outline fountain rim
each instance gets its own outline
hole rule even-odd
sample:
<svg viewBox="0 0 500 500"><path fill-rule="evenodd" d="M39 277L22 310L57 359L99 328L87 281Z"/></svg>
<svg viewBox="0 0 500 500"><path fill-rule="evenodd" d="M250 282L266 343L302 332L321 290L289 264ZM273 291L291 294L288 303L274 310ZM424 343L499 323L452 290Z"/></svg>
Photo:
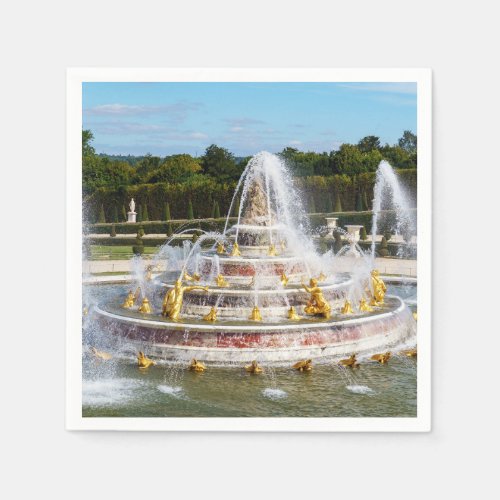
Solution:
<svg viewBox="0 0 500 500"><path fill-rule="evenodd" d="M277 331L319 328L330 328L333 326L346 326L365 323L391 317L403 311L406 305L402 299L396 296L391 296L387 295L386 297L400 303L397 307L389 311L372 314L368 316L360 316L348 319L337 320L332 318L321 322L304 322L298 321L290 324L288 323L264 323L248 325L225 325L221 323L191 323L177 322L166 320L160 321L153 319L139 318L116 314L102 309L96 305L94 311L103 316L125 322L143 325L186 330L192 330L212 332L215 331L227 331L234 332L243 331L247 332L264 331Z"/></svg>

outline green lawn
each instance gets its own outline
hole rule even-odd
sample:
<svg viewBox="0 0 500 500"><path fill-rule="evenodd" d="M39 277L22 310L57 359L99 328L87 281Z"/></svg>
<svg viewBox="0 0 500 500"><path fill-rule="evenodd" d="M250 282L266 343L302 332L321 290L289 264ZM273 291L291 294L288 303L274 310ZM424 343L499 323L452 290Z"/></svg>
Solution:
<svg viewBox="0 0 500 500"><path fill-rule="evenodd" d="M113 260L120 259L130 259L133 255L132 246L121 246L115 245L111 246L101 245L90 245L90 260L104 260L109 259ZM154 255L158 251L158 247L144 247L144 255Z"/></svg>

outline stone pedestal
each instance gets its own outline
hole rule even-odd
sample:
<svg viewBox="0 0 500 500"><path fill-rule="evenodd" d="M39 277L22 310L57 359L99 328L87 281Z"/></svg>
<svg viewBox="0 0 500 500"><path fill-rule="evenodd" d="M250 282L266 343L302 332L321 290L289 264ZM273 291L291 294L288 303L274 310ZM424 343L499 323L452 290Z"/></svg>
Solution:
<svg viewBox="0 0 500 500"><path fill-rule="evenodd" d="M356 243L360 240L360 229L364 226L360 225L346 225L345 227L349 234L352 241Z"/></svg>
<svg viewBox="0 0 500 500"><path fill-rule="evenodd" d="M333 235L333 231L337 226L337 224L338 218L332 218L329 217L325 218L327 226L328 231L328 235L329 234Z"/></svg>
<svg viewBox="0 0 500 500"><path fill-rule="evenodd" d="M136 217L137 213L135 212L129 212L127 213L128 217L127 223L136 223Z"/></svg>

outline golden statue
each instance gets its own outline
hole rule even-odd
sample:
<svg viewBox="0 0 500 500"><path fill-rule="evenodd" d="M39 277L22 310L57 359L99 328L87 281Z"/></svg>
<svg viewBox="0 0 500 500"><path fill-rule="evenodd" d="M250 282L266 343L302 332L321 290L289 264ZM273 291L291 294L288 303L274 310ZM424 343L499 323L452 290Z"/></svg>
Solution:
<svg viewBox="0 0 500 500"><path fill-rule="evenodd" d="M98 350L94 347L90 347L90 350L94 356L95 357L101 360L107 361L108 360L112 359L112 355L103 351L100 351Z"/></svg>
<svg viewBox="0 0 500 500"><path fill-rule="evenodd" d="M134 305L136 298L134 294L134 292L130 291L129 292L123 304L122 305L123 308L130 308Z"/></svg>
<svg viewBox="0 0 500 500"><path fill-rule="evenodd" d="M193 358L190 365L189 366L189 370L192 371L198 372L202 372L206 370L206 366L205 365L194 358Z"/></svg>
<svg viewBox="0 0 500 500"><path fill-rule="evenodd" d="M88 307L84 307L82 313L83 317L84 316L88 315L89 310Z"/></svg>
<svg viewBox="0 0 500 500"><path fill-rule="evenodd" d="M293 306L292 305L288 311L288 319L293 320L300 320L301 318L297 313L295 307Z"/></svg>
<svg viewBox="0 0 500 500"><path fill-rule="evenodd" d="M308 360L303 360L296 363L291 367L301 372L308 372L312 370L312 360L310 359L306 359Z"/></svg>
<svg viewBox="0 0 500 500"><path fill-rule="evenodd" d="M347 299L346 299L342 308L341 309L341 313L344 314L352 314L353 312L352 306L350 301Z"/></svg>
<svg viewBox="0 0 500 500"><path fill-rule="evenodd" d="M192 290L201 290L208 291L208 287L195 285L189 286L183 286L181 279L178 279L175 283L174 287L167 292L163 301L162 308L162 315L168 317L173 320L178 320L181 311L183 300L183 294Z"/></svg>
<svg viewBox="0 0 500 500"><path fill-rule="evenodd" d="M319 276L318 276L317 280L321 282L325 281L327 277L323 272L320 272Z"/></svg>
<svg viewBox="0 0 500 500"><path fill-rule="evenodd" d="M371 356L371 359L377 361L382 364L386 364L389 360L391 356L391 352L385 352L387 353L379 354L373 354L375 355Z"/></svg>
<svg viewBox="0 0 500 500"><path fill-rule="evenodd" d="M372 312L373 310L373 308L369 305L364 297L362 297L359 304L359 310L362 312Z"/></svg>
<svg viewBox="0 0 500 500"><path fill-rule="evenodd" d="M236 241L233 246L232 250L230 254L230 256L234 257L235 256L241 256L241 252L240 252L238 243Z"/></svg>
<svg viewBox="0 0 500 500"><path fill-rule="evenodd" d="M370 305L383 305L384 301L385 294L387 289L385 284L379 275L379 271L375 269L371 272L372 285L373 291L373 299Z"/></svg>
<svg viewBox="0 0 500 500"><path fill-rule="evenodd" d="M255 374L259 374L263 372L263 369L258 365L257 361L254 360L250 365L245 366L245 370L250 373Z"/></svg>
<svg viewBox="0 0 500 500"><path fill-rule="evenodd" d="M156 363L150 359L145 356L143 352L139 351L137 356L138 364L139 368L148 368L148 367L156 365Z"/></svg>
<svg viewBox="0 0 500 500"><path fill-rule="evenodd" d="M282 273L280 280L283 287L286 287L288 283L289 279L286 275L285 273Z"/></svg>
<svg viewBox="0 0 500 500"><path fill-rule="evenodd" d="M225 277L221 274L219 274L216 279L216 285L219 287L229 287L229 283L226 281Z"/></svg>
<svg viewBox="0 0 500 500"><path fill-rule="evenodd" d="M200 281L201 277L198 273L194 273L192 276L190 275L186 272L184 272L183 277L183 281Z"/></svg>
<svg viewBox="0 0 500 500"><path fill-rule="evenodd" d="M304 309L305 313L311 315L321 315L326 319L330 318L331 312L331 307L324 297L321 289L317 285L317 279L313 278L309 282L309 287L302 282L302 285L306 292L310 293L311 295L310 299L307 303Z"/></svg>
<svg viewBox="0 0 500 500"><path fill-rule="evenodd" d="M418 320L418 316L417 311L414 311L412 314L414 319L415 319L416 322Z"/></svg>
<svg viewBox="0 0 500 500"><path fill-rule="evenodd" d="M417 349L415 346L415 348L407 350L402 351L402 355L403 354L408 357L417 357Z"/></svg>
<svg viewBox="0 0 500 500"><path fill-rule="evenodd" d="M141 306L138 308L138 312L149 314L152 312L152 309L148 299L145 297L142 302Z"/></svg>
<svg viewBox="0 0 500 500"><path fill-rule="evenodd" d="M349 358L340 360L339 364L342 366L353 368L359 368L359 363L357 363L356 355L352 354Z"/></svg>
<svg viewBox="0 0 500 500"><path fill-rule="evenodd" d="M220 255L220 254L224 254L226 251L224 244L218 241L216 249L216 253Z"/></svg>
<svg viewBox="0 0 500 500"><path fill-rule="evenodd" d="M256 321L262 321L262 317L259 308L256 306L255 306L252 311L251 316L250 314L249 320Z"/></svg>
<svg viewBox="0 0 500 500"><path fill-rule="evenodd" d="M276 248L274 244L271 244L268 250L267 255L270 256L277 256L277 252Z"/></svg>
<svg viewBox="0 0 500 500"><path fill-rule="evenodd" d="M217 310L215 307L211 307L210 312L202 318L204 321L208 321L213 322L217 321Z"/></svg>

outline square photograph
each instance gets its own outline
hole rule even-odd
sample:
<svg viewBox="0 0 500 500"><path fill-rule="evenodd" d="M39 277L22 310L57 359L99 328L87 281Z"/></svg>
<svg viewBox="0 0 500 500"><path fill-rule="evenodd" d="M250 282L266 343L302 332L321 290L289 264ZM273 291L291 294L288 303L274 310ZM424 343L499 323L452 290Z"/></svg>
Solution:
<svg viewBox="0 0 500 500"><path fill-rule="evenodd" d="M95 69L68 71L68 203L68 414L74 428L188 429L237 429L284 430L308 430L320 420L319 430L428 430L430 419L430 171L430 72L423 70L361 70L345 71L281 70L215 70L121 71Z"/></svg>

